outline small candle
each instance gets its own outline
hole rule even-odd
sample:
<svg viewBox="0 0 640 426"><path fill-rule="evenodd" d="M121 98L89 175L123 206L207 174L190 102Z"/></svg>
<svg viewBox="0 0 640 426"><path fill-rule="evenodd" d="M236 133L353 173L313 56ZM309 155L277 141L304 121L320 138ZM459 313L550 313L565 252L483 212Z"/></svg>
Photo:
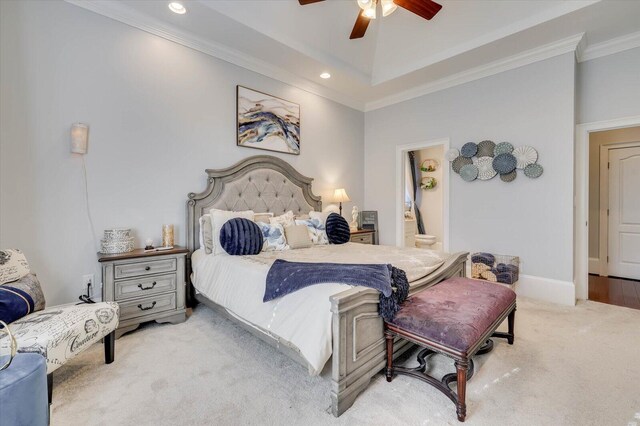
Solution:
<svg viewBox="0 0 640 426"><path fill-rule="evenodd" d="M170 225L162 225L162 246L165 247L173 246L174 242L174 228L172 224L168 224Z"/></svg>

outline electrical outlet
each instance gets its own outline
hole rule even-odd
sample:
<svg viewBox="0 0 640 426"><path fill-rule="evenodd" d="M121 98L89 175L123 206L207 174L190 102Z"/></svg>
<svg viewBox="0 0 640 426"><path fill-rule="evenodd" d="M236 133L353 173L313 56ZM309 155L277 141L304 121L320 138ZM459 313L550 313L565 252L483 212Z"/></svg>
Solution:
<svg viewBox="0 0 640 426"><path fill-rule="evenodd" d="M94 274L88 274L82 276L82 293L80 294L87 295L90 297L92 297L95 290L94 287ZM89 287L89 284L91 284L91 287Z"/></svg>

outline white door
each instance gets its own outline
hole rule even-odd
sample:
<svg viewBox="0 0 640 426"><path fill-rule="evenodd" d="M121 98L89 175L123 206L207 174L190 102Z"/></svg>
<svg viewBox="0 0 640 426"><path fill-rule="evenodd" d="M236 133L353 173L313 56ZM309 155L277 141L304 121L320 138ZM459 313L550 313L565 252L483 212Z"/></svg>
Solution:
<svg viewBox="0 0 640 426"><path fill-rule="evenodd" d="M609 149L609 234L608 251L609 257L608 274L614 276L633 279L640 279L640 147Z"/></svg>

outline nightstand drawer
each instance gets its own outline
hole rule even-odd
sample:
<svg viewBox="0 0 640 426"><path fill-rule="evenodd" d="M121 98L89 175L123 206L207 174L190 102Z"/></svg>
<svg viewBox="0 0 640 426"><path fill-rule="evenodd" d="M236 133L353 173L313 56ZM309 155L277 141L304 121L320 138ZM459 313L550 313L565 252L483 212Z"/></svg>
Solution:
<svg viewBox="0 0 640 426"><path fill-rule="evenodd" d="M120 309L120 317L121 321L129 319L153 314L176 309L176 297L175 293L171 293L167 294L162 294L130 301L119 303Z"/></svg>
<svg viewBox="0 0 640 426"><path fill-rule="evenodd" d="M169 259L155 260L151 260L138 263L116 264L115 267L115 279L126 278L169 272L176 270L177 262L175 258L167 258Z"/></svg>
<svg viewBox="0 0 640 426"><path fill-rule="evenodd" d="M355 243L368 244L373 244L373 236L370 232L369 234L358 234L352 235L350 241Z"/></svg>
<svg viewBox="0 0 640 426"><path fill-rule="evenodd" d="M142 297L154 294L170 291L174 291L176 288L176 273L173 274L169 274L157 276L153 276L135 279L115 281L115 300L118 301L125 299L129 299L137 297Z"/></svg>

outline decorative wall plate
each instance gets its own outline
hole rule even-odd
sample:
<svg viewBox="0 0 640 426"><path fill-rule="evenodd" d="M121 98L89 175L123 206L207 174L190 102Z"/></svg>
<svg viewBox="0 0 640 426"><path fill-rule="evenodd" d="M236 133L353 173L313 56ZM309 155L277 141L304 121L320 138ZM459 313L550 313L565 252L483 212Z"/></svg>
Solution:
<svg viewBox="0 0 640 426"><path fill-rule="evenodd" d="M456 148L450 148L445 155L446 160L451 162L455 160L456 158L460 156L460 153L458 149Z"/></svg>
<svg viewBox="0 0 640 426"><path fill-rule="evenodd" d="M437 186L437 182L436 178L428 176L429 177L422 177L420 187L424 190L432 189L436 187Z"/></svg>
<svg viewBox="0 0 640 426"><path fill-rule="evenodd" d="M461 156L465 157L470 158L476 155L477 153L478 148L477 144L476 144L472 142L467 142L469 143L464 144L461 149Z"/></svg>
<svg viewBox="0 0 640 426"><path fill-rule="evenodd" d="M521 146L514 149L513 154L517 161L517 169L523 169L527 166L536 162L538 157L537 151L533 148L529 146Z"/></svg>
<svg viewBox="0 0 640 426"><path fill-rule="evenodd" d="M471 164L467 164L462 167L460 171L460 175L462 179L468 182L470 182L474 180L478 177L478 169L475 165Z"/></svg>
<svg viewBox="0 0 640 426"><path fill-rule="evenodd" d="M504 174L500 174L500 179L504 182L511 182L515 180L517 176L517 172L518 171L514 170L509 173Z"/></svg>
<svg viewBox="0 0 640 426"><path fill-rule="evenodd" d="M531 164L527 165L524 169L524 175L530 178L537 178L541 176L543 172L543 168L540 164L534 163L535 164Z"/></svg>
<svg viewBox="0 0 640 426"><path fill-rule="evenodd" d="M461 168L466 165L471 165L473 161L469 158L461 156L458 156L452 163L452 168L456 173L460 173Z"/></svg>
<svg viewBox="0 0 640 426"><path fill-rule="evenodd" d="M482 156L484 157L479 157L476 163L476 167L478 168L478 175L477 177L481 180L488 180L492 178L497 174L496 170L492 167L493 158L489 156Z"/></svg>
<svg viewBox="0 0 640 426"><path fill-rule="evenodd" d="M508 142L500 142L495 146L494 151L494 155L496 156L500 154L506 153L510 154L513 152L514 148L512 144Z"/></svg>
<svg viewBox="0 0 640 426"><path fill-rule="evenodd" d="M483 140L485 141L481 141L478 145L478 150L476 155L479 157L493 157L494 155L495 144L493 141L487 140Z"/></svg>
<svg viewBox="0 0 640 426"><path fill-rule="evenodd" d="M433 159L425 159L421 164L419 169L423 172L432 172L436 171L439 166L439 162L437 160Z"/></svg>
<svg viewBox="0 0 640 426"><path fill-rule="evenodd" d="M506 174L510 173L516 169L517 163L516 157L511 154L507 153L503 153L497 155L493 160L492 164L494 169L501 174Z"/></svg>

